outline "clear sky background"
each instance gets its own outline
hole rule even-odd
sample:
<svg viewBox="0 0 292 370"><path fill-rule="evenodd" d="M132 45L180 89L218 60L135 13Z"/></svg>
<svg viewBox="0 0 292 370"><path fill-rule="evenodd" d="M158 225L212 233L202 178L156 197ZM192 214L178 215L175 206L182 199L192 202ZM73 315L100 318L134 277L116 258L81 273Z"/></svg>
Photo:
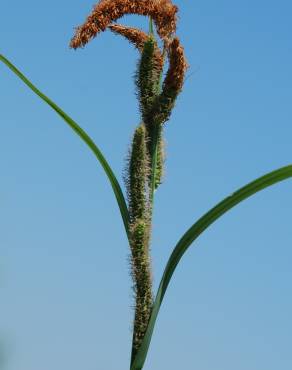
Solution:
<svg viewBox="0 0 292 370"><path fill-rule="evenodd" d="M129 368L132 310L132 298L128 261L129 251L118 209L107 179L92 153L53 111L28 90L4 65L0 65L0 294L1 298L0 335L7 358L6 370L125 370ZM156 288L170 253L180 236L200 216L228 194L257 177L292 162L292 85L291 0L249 0L245 1L177 0L180 10L178 33L184 45L190 66L185 86L166 129L167 149L167 168L165 181L156 196L152 254ZM292 202L292 181L287 181L266 190L237 207L210 228L189 250L174 275L161 310L144 370L197 370L271 370L291 368L292 296L291 292L292 232L291 224ZM133 131L139 120L133 80L138 54L126 41L107 32L99 36L83 50L73 51L67 47L75 26L83 22L93 5L92 0L15 1L1 1L0 28L0 51L9 58L41 89L75 119L97 142L121 181L126 155ZM147 19L126 16L124 23L147 28Z"/></svg>

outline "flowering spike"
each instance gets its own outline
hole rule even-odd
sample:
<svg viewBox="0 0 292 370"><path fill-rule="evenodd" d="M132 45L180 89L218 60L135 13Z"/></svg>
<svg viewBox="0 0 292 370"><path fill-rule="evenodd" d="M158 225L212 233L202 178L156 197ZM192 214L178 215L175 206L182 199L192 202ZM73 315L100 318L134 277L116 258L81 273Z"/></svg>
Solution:
<svg viewBox="0 0 292 370"><path fill-rule="evenodd" d="M185 73L188 66L185 56L183 47L182 47L178 38L179 37L175 37L170 44L169 49L169 67L164 83L163 90L168 91L172 90L175 95L178 95L182 88L184 80Z"/></svg>
<svg viewBox="0 0 292 370"><path fill-rule="evenodd" d="M123 25L117 24L113 24L108 27L113 33L118 34L123 36L136 46L136 48L141 52L143 52L144 46L147 41L149 41L149 35L142 31L136 28L128 27ZM157 69L162 70L163 66L163 57L161 52L156 42L154 42L153 62L155 65Z"/></svg>
<svg viewBox="0 0 292 370"><path fill-rule="evenodd" d="M149 177L149 162L146 143L146 132L145 127L143 124L136 128L133 139L130 157L128 167L128 172L126 181L128 196L130 219L133 222L138 219L144 219L148 217L148 207L146 179Z"/></svg>
<svg viewBox="0 0 292 370"><path fill-rule="evenodd" d="M127 184L130 218L130 237L131 259L131 274L134 282L135 304L135 313L133 339L133 352L138 349L145 333L150 314L153 301L152 288L152 281L151 266L149 254L150 222L150 217L148 195L149 195L147 178L148 180L149 164L146 143L146 129L142 123L135 131L132 146L132 150L129 163Z"/></svg>
<svg viewBox="0 0 292 370"><path fill-rule="evenodd" d="M127 39L132 43L134 44L136 48L140 51L142 51L145 43L149 38L149 36L144 32L143 31L136 28L129 27L119 24L112 24L107 27L114 33L123 36Z"/></svg>
<svg viewBox="0 0 292 370"><path fill-rule="evenodd" d="M152 281L151 264L148 245L149 243L149 224L143 220L137 220L131 227L131 232L132 256L131 260L132 270L132 275L134 282L135 304L135 312L133 336L133 356L139 348L145 334L150 316L153 302Z"/></svg>
<svg viewBox="0 0 292 370"><path fill-rule="evenodd" d="M162 39L166 39L174 33L176 29L176 15L178 8L172 4L171 0L101 0L94 8L92 13L88 17L83 25L79 27L77 27L75 35L71 41L70 46L75 49L79 47L84 46L94 37L100 32L105 31L106 28L113 22L127 14L134 14L146 16L150 16L153 20L156 26L158 34Z"/></svg>
<svg viewBox="0 0 292 370"><path fill-rule="evenodd" d="M165 156L164 152L163 125L169 118L176 99L183 86L185 72L187 67L183 49L176 37L172 39L176 29L177 14L178 8L169 0L100 0L86 20L84 24L77 28L75 35L71 41L70 46L75 49L84 46L99 33L104 31L108 28L116 34L120 34L130 41L141 53L135 78L142 119L142 124L136 128L128 161L126 180L129 214L129 241L131 252L131 272L135 297L135 313L133 333L132 361L139 349L147 329L153 303L151 264L149 251L153 205L153 194L162 181ZM150 17L150 26L149 35L138 29L112 23L127 14L136 14ZM156 31L162 40L164 48L162 54L154 37L153 22L156 27ZM169 68L163 83L162 81L165 52L168 52Z"/></svg>
<svg viewBox="0 0 292 370"><path fill-rule="evenodd" d="M139 101L140 101L140 108L142 116L142 119L148 130L151 119L152 118L148 116L151 110L155 99L159 92L159 86L160 76L162 72L163 64L162 59L157 59L156 56L157 45L154 39L148 38L147 42L144 45L140 61L138 65L138 70L136 76L136 83Z"/></svg>
<svg viewBox="0 0 292 370"><path fill-rule="evenodd" d="M153 108L152 115L156 116L155 120L160 124L164 124L169 118L175 103L175 101L181 90L183 85L186 69L187 71L188 65L186 59L185 60L184 50L180 43L178 38L176 36L171 42L169 46L169 67L165 79L163 83L163 87L162 92L158 98Z"/></svg>

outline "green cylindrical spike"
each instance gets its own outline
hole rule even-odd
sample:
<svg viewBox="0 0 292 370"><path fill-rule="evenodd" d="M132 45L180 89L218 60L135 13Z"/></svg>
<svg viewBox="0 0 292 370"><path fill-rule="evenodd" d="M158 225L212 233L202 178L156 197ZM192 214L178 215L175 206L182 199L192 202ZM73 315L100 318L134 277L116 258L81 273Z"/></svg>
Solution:
<svg viewBox="0 0 292 370"><path fill-rule="evenodd" d="M148 153L146 141L146 129L144 123L135 130L132 144L132 148L128 168L127 185L129 206L130 218L130 237L131 259L131 273L134 285L135 301L135 313L133 339L133 351L137 350L144 336L150 315L153 301L152 288L152 281L151 266L149 254L150 224L150 214L149 191L148 179L149 177L149 166Z"/></svg>
<svg viewBox="0 0 292 370"><path fill-rule="evenodd" d="M146 129L144 125L140 125L135 131L133 139L128 171L127 180L127 184L129 207L130 216L131 222L135 222L135 220L146 217L148 205L146 181L149 175L149 158L147 150L146 137Z"/></svg>
<svg viewBox="0 0 292 370"><path fill-rule="evenodd" d="M156 52L157 48L157 44L155 40L151 37L149 37L149 41L145 42L144 46L138 66L138 70L136 74L136 83L138 95L140 103L140 108L142 116L142 119L146 126L149 131L150 127L153 123L149 114L151 112L155 99L159 93L160 78L162 70L162 60L158 56Z"/></svg>
<svg viewBox="0 0 292 370"><path fill-rule="evenodd" d="M134 327L133 338L134 350L138 349L143 338L146 330L150 315L153 302L152 285L151 265L148 247L149 241L149 224L143 220L138 220L131 228L132 260L131 258L132 268L132 274L134 281L135 303L135 310Z"/></svg>
<svg viewBox="0 0 292 370"><path fill-rule="evenodd" d="M153 114L153 109L160 93L160 84L163 67L163 61L161 64L161 59L158 60L155 50L157 49L156 41L151 37L145 42L136 76L136 82L140 104L141 115L146 128L148 154L151 162L152 162L154 150L157 150L157 167L155 171L155 187L156 189L161 181L163 169L162 143L162 138L161 130L157 128L157 123ZM149 185L151 182L151 173L149 173ZM155 138L158 133L159 137ZM155 145L157 145L157 149L155 149Z"/></svg>

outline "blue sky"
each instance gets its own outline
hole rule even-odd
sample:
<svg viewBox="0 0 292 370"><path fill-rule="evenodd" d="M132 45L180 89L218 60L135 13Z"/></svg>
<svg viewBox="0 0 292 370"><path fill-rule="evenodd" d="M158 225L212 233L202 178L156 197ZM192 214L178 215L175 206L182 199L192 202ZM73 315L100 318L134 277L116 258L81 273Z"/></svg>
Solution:
<svg viewBox="0 0 292 370"><path fill-rule="evenodd" d="M118 210L108 182L95 158L55 113L35 96L4 66L0 65L1 128L0 143L0 288L1 300L0 333L7 358L7 370L100 370L128 369L131 336L132 298L128 261L129 252ZM291 1L178 1L180 12L178 34L184 46L190 67L184 89L165 131L167 143L167 166L165 182L156 194L152 253L156 287L168 257L179 237L201 215L227 195L258 176L291 162L292 113L291 102L292 82ZM292 182L286 181L255 196L226 215L206 232L187 253L175 273L160 313L145 369L256 370L291 369L290 345L292 328L291 315L292 306L291 283L292 233L291 228ZM83 50L73 51L67 47L75 26L81 23L92 8L92 1L84 0L39 2L35 0L19 1L2 3L0 19L0 51L9 58L41 89L75 119L95 140L106 156L121 181L126 156L133 131L139 120L133 80L138 54L127 42L109 33L102 34ZM147 29L147 19L127 16L122 22Z"/></svg>

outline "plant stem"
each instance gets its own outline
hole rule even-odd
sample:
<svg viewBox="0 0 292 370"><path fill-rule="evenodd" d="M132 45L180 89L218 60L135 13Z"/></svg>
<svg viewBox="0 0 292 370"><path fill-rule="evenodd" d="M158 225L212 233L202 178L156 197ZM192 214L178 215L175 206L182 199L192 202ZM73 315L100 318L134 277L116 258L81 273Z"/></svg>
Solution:
<svg viewBox="0 0 292 370"><path fill-rule="evenodd" d="M153 20L151 16L149 19L149 35L154 37L154 33Z"/></svg>

